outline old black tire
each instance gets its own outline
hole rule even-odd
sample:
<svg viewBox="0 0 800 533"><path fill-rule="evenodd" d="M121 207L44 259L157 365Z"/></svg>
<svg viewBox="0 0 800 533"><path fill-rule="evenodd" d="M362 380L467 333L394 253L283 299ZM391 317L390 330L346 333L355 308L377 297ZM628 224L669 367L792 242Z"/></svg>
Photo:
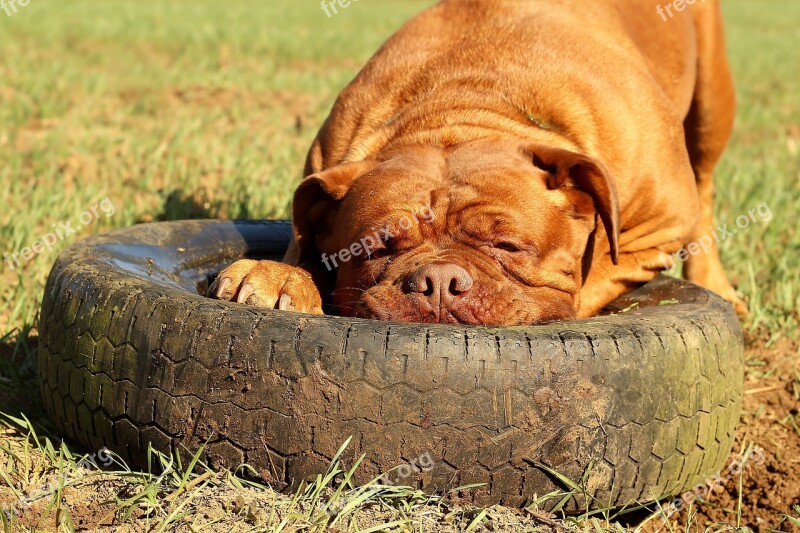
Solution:
<svg viewBox="0 0 800 533"><path fill-rule="evenodd" d="M49 276L42 304L38 361L44 405L58 428L70 438L91 449L107 446L140 465L150 444L157 450L198 449L206 440L205 461L232 469L246 462L276 488L287 489L325 469L343 440L355 436L345 458L367 455L358 475L362 481L428 453L436 465L399 481L436 492L472 483L487 483L460 495L476 503L518 505L562 487L543 465L578 481L590 467L586 481L591 507L616 506L677 493L721 469L730 451L742 403L743 353L740 326L732 307L715 295L684 281L661 277L610 305L611 312L639 304L629 311L591 319L528 327L488 328L393 323L279 312L208 299L200 295L212 275L241 256L279 258L287 244L291 229L286 222L239 223L211 221L188 221L142 225L84 240L62 253ZM585 505L579 496L571 507ZM658 305L674 298L675 305Z"/></svg>

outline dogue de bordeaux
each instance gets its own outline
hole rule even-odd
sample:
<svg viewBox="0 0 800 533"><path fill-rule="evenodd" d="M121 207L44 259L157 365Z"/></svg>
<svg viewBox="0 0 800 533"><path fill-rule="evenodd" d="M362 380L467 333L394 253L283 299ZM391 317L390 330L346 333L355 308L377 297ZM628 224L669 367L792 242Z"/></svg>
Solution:
<svg viewBox="0 0 800 533"><path fill-rule="evenodd" d="M221 272L209 292L216 298L272 308L405 322L516 325L591 316L623 293L651 279L673 262L673 254L712 229L713 171L728 141L734 121L735 94L727 58L719 0L700 0L660 17L656 0L445 0L413 18L385 43L338 98L308 153L305 174L293 200L294 239L283 262L240 260ZM715 245L706 253L693 254L684 265L685 278L719 293L745 312L723 270Z"/></svg>

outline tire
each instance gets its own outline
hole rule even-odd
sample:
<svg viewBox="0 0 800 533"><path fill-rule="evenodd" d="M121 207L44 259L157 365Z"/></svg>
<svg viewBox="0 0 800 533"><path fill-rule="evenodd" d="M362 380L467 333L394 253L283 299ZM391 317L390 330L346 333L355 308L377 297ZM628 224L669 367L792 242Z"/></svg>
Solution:
<svg viewBox="0 0 800 533"><path fill-rule="evenodd" d="M38 367L44 404L55 425L66 436L93 450L106 446L138 465L145 465L149 446L164 452L204 449L203 459L212 466L234 468L246 463L255 468L255 476L284 491L326 470L338 447L352 434L345 462L366 454L356 478L360 483L403 464L386 481L434 492L482 482L483 487L455 492L456 497L477 504L525 505L535 497L565 488L549 468L574 480L584 479L587 496L576 495L568 509L601 508L648 501L681 492L721 469L731 449L743 395L743 347L739 322L732 308L719 297L690 283L662 276L612 303L607 316L527 327L478 327L394 323L273 311L208 299L201 295L217 271L241 257L280 258L292 233L288 222L185 221L142 225L83 240L62 253L48 277L41 311Z"/></svg>

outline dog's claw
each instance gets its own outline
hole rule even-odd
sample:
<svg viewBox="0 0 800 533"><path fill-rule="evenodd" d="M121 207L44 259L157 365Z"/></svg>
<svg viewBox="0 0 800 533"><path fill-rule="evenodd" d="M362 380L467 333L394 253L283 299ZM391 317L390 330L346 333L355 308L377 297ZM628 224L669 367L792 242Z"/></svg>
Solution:
<svg viewBox="0 0 800 533"><path fill-rule="evenodd" d="M217 278L211 288L216 298L222 298L225 293L226 293L227 289L231 284L231 279L226 277L221 279Z"/></svg>
<svg viewBox="0 0 800 533"><path fill-rule="evenodd" d="M255 288L251 283L246 283L241 287L238 295L236 299L237 303L246 303L249 298L256 292Z"/></svg>
<svg viewBox="0 0 800 533"><path fill-rule="evenodd" d="M278 305L278 309L286 311L292 309L292 299L290 295L286 294L281 294Z"/></svg>

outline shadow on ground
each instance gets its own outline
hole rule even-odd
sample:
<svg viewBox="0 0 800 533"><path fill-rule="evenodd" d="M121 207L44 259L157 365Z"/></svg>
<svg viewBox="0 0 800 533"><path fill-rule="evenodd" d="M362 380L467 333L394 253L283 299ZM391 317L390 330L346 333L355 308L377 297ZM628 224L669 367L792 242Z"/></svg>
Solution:
<svg viewBox="0 0 800 533"><path fill-rule="evenodd" d="M38 344L38 335L29 333L20 336L15 340L0 343L0 412L17 417L23 415L35 423L51 429L43 405L36 376L36 351Z"/></svg>

